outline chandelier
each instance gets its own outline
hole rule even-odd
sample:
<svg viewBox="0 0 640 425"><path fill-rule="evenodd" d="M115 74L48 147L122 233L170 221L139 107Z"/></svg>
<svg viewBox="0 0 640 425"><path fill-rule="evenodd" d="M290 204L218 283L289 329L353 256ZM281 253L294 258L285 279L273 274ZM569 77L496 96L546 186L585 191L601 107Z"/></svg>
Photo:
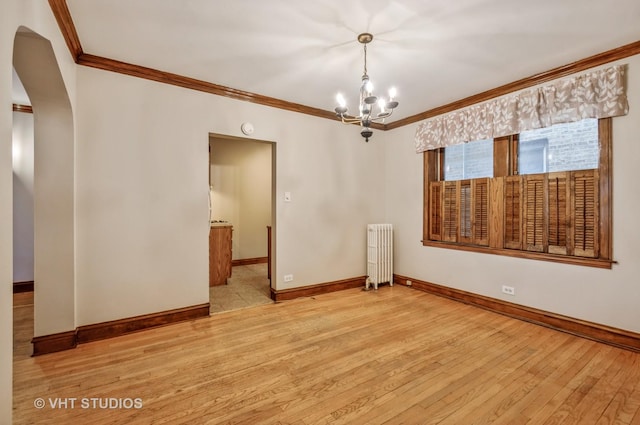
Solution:
<svg viewBox="0 0 640 425"><path fill-rule="evenodd" d="M373 95L373 86L367 73L367 44L373 40L373 35L369 33L358 34L357 41L363 45L364 55L364 68L359 96L359 114L355 116L348 115L348 110L345 99L341 93L337 93L336 100L338 105L335 109L336 114L344 124L357 124L363 127L361 134L367 143L372 134L370 127L372 122L379 122L390 116L399 103L394 100L396 93L395 87L389 90L389 99L379 98ZM373 110L375 103L378 103L379 112L374 115Z"/></svg>

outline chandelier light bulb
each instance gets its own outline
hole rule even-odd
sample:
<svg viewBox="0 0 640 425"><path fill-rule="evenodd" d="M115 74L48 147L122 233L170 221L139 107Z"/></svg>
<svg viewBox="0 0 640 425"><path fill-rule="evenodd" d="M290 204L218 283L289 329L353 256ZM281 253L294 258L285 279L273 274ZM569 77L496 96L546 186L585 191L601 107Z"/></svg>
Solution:
<svg viewBox="0 0 640 425"><path fill-rule="evenodd" d="M389 101L391 102L396 97L397 93L397 91L395 87L391 87L389 90Z"/></svg>
<svg viewBox="0 0 640 425"><path fill-rule="evenodd" d="M365 89L369 95L373 92L374 88L374 87L371 81L367 80L367 81L365 85Z"/></svg>
<svg viewBox="0 0 640 425"><path fill-rule="evenodd" d="M378 101L378 105L380 109L380 112L384 113L387 104L386 100L384 98L380 98Z"/></svg>
<svg viewBox="0 0 640 425"><path fill-rule="evenodd" d="M336 96L336 101L338 102L338 106L335 109L336 114L342 118L346 114L348 110L346 106L346 101L340 92Z"/></svg>

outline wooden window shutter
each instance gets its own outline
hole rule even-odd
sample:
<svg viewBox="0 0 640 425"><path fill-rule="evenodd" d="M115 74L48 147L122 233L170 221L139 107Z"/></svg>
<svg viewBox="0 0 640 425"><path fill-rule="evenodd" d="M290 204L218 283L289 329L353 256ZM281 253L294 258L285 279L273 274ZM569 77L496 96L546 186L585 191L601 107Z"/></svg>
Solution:
<svg viewBox="0 0 640 425"><path fill-rule="evenodd" d="M457 239L457 223L458 219L457 208L457 190L458 182L454 181L446 181L444 184L443 207L443 232L442 239L445 241L455 242Z"/></svg>
<svg viewBox="0 0 640 425"><path fill-rule="evenodd" d="M549 253L566 255L569 242L570 202L571 195L569 177L568 173L563 172L561 173L552 173L548 175L548 251Z"/></svg>
<svg viewBox="0 0 640 425"><path fill-rule="evenodd" d="M473 241L475 244L488 246L489 242L489 180L485 178L473 180Z"/></svg>
<svg viewBox="0 0 640 425"><path fill-rule="evenodd" d="M523 210L523 236L524 248L529 251L543 252L546 244L545 207L545 176L538 174L524 177Z"/></svg>
<svg viewBox="0 0 640 425"><path fill-rule="evenodd" d="M597 257L599 254L598 244L599 230L599 210L598 201L599 197L598 190L599 187L597 170L580 171L572 172L572 187L574 195L571 207L571 218L573 222L573 247L574 251L573 255L585 257Z"/></svg>
<svg viewBox="0 0 640 425"><path fill-rule="evenodd" d="M504 198L505 202L504 209L504 244L505 248L514 249L522 249L522 230L521 226L522 222L522 177L517 176L504 177Z"/></svg>
<svg viewBox="0 0 640 425"><path fill-rule="evenodd" d="M431 182L429 188L430 191L429 196L429 240L442 240L442 198L444 182Z"/></svg>
<svg viewBox="0 0 640 425"><path fill-rule="evenodd" d="M472 204L474 200L472 196L472 182L469 180L460 181L459 200L459 221L460 237L459 242L468 243L472 243Z"/></svg>
<svg viewBox="0 0 640 425"><path fill-rule="evenodd" d="M609 268L612 262L611 149L611 119L600 119L598 128L600 149L598 169L543 173L532 175L518 175L519 153L518 135L494 139L493 166L493 177L448 181L444 180L444 148L426 151L424 155L423 216L423 246L444 247L477 252L490 252L509 256Z"/></svg>

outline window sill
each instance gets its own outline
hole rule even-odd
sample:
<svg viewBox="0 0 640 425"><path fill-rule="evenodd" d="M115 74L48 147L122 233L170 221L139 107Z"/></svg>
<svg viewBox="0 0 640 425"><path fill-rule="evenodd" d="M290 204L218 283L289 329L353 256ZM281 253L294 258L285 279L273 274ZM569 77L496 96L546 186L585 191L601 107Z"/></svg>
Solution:
<svg viewBox="0 0 640 425"><path fill-rule="evenodd" d="M449 249L481 253L507 256L511 257L545 261L567 264L607 269L611 269L613 264L617 261L603 259L569 256L507 249L503 249L484 247L472 245L466 245L455 243L436 241L422 240L423 246Z"/></svg>

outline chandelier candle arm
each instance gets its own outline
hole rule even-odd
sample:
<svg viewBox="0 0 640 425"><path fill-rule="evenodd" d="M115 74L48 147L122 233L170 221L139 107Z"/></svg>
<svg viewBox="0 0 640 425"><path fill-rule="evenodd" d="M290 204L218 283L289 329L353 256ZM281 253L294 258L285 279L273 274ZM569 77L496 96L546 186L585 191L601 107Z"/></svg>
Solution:
<svg viewBox="0 0 640 425"><path fill-rule="evenodd" d="M367 142L373 133L370 128L371 123L381 121L390 116L399 104L395 99L397 94L395 88L389 89L389 100L387 101L383 98L379 98L372 94L374 89L367 72L367 44L373 40L373 36L369 33L358 34L357 41L363 45L364 57L364 66L359 93L359 116L349 116L345 98L341 93L337 93L336 100L338 105L335 109L336 114L344 124L358 124L363 128L361 134ZM372 113L373 105L377 103L380 111L377 115L373 116Z"/></svg>

